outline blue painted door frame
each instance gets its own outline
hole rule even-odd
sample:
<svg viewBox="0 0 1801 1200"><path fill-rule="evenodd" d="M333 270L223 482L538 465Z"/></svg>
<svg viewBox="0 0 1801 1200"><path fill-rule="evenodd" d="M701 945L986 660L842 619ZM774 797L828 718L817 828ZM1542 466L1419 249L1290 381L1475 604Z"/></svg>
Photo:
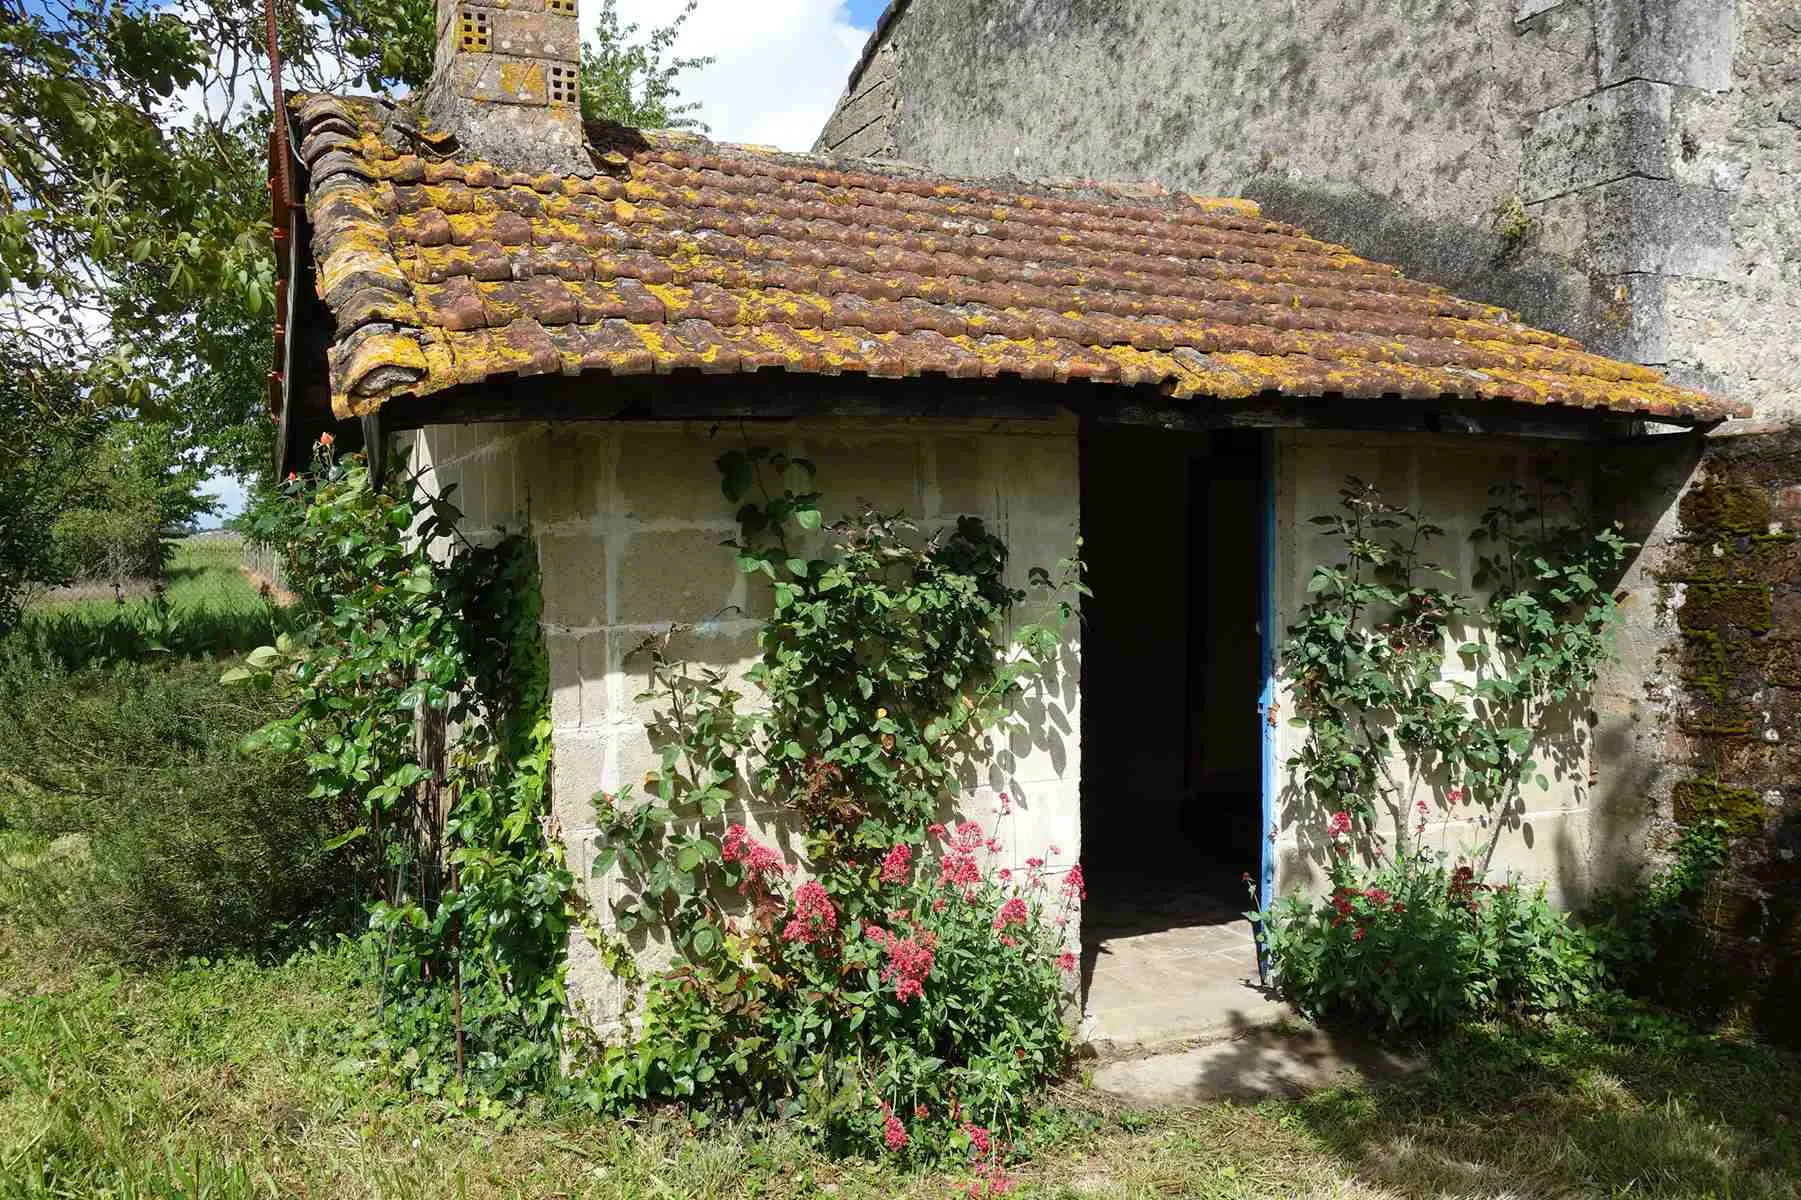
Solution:
<svg viewBox="0 0 1801 1200"><path fill-rule="evenodd" d="M1279 784L1278 734L1281 723L1276 708L1277 602L1277 489L1275 432L1264 432L1260 456L1262 485L1259 586L1261 590L1260 627L1262 681L1259 702L1261 749L1261 821L1259 844L1261 848L1257 890L1260 910L1267 911L1274 898L1276 862L1277 797ZM1268 965L1259 941L1259 973L1268 983Z"/></svg>

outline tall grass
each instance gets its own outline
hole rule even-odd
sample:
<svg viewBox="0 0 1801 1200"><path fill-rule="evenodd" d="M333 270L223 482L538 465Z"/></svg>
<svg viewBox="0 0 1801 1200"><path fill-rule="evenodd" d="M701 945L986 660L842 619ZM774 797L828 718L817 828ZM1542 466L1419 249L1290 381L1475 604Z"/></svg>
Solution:
<svg viewBox="0 0 1801 1200"><path fill-rule="evenodd" d="M72 670L96 664L239 654L268 643L293 624L288 612L259 594L238 569L240 540L233 535L201 535L178 542L161 590L120 603L107 596L31 606L8 641L24 656Z"/></svg>

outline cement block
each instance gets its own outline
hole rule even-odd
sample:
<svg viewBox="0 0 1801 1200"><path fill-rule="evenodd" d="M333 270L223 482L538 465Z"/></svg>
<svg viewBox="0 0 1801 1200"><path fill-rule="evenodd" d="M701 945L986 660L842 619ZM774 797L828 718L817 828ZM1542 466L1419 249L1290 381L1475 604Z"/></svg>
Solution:
<svg viewBox="0 0 1801 1200"><path fill-rule="evenodd" d="M829 520L855 512L865 500L883 512L900 511L916 519L923 513L923 498L920 443L915 438L866 440L827 433L807 434L804 454L817 465L814 487L822 493L821 506Z"/></svg>
<svg viewBox="0 0 1801 1200"><path fill-rule="evenodd" d="M559 632L546 632L545 639L549 670L552 728L575 728L582 723L582 696L583 682L579 654L580 638Z"/></svg>
<svg viewBox="0 0 1801 1200"><path fill-rule="evenodd" d="M566 532L540 534L537 538L544 603L543 620L550 624L579 627L609 624L607 540L601 535L585 529Z"/></svg>
<svg viewBox="0 0 1801 1200"><path fill-rule="evenodd" d="M731 610L739 593L736 554L721 544L723 534L716 531L637 532L630 536L623 553L617 586L616 622L630 624L693 622L734 615Z"/></svg>
<svg viewBox="0 0 1801 1200"><path fill-rule="evenodd" d="M987 477L983 469L983 439L973 436L955 436L936 439L932 451L934 476L927 499L927 511L936 516L948 518L960 515L970 515L992 520L997 514L999 481Z"/></svg>
<svg viewBox="0 0 1801 1200"><path fill-rule="evenodd" d="M1526 140L1521 165L1521 197L1530 204L1631 175L1668 179L1672 173L1672 86L1636 79L1539 113Z"/></svg>
<svg viewBox="0 0 1801 1200"><path fill-rule="evenodd" d="M1631 79L1644 79L1723 92L1732 86L1732 60L1735 36L1736 0L1595 0L1595 15L1599 79L1604 86Z"/></svg>
<svg viewBox="0 0 1801 1200"><path fill-rule="evenodd" d="M564 829L571 830L592 827L595 823L593 797L605 788L605 744L603 735L596 731L559 730L553 736L552 777L552 815Z"/></svg>
<svg viewBox="0 0 1801 1200"><path fill-rule="evenodd" d="M733 446L730 440L682 433L627 428L621 436L616 474L620 511L640 521L732 524L736 507L723 496L716 460L721 453Z"/></svg>

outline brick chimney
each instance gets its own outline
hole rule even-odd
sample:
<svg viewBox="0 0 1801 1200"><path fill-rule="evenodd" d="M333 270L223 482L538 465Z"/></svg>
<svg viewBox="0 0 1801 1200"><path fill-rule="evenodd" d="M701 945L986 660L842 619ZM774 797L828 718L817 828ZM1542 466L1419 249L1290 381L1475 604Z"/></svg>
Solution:
<svg viewBox="0 0 1801 1200"><path fill-rule="evenodd" d="M579 72L581 37L578 22L578 0L436 0L436 51L433 78L426 91L425 112L432 126L454 133L464 153L504 168L592 174L592 162L585 148L580 113Z"/></svg>

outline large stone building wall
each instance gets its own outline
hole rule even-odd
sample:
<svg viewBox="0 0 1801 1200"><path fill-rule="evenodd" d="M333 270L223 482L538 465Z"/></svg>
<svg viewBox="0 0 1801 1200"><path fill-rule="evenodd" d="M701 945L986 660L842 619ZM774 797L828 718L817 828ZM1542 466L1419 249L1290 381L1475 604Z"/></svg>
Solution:
<svg viewBox="0 0 1801 1200"><path fill-rule="evenodd" d="M677 628L668 653L741 680L757 657L756 632L771 610L769 591L740 572L725 541L737 534L733 506L723 498L715 459L748 439L813 459L828 518L852 511L861 498L886 511L903 510L932 532L964 515L981 517L1010 547L1009 583L1024 589L1032 566L1051 568L1074 551L1079 529L1077 447L1073 421L887 423L845 419L730 428L682 423L575 423L430 427L414 437L412 465L428 487L456 485L467 537L480 542L506 531L529 530L539 551L552 693L554 816L576 875L587 882L595 929L610 936L617 879L593 876L596 792L642 787L659 760L647 727L657 705L635 699L649 688L646 642ZM1080 855L1079 639L1072 624L1061 663L1023 707L1016 727L997 733L986 762L970 765L958 811L996 831L1013 866L1058 845L1052 874L1066 869ZM627 994L580 930L570 944L571 994L596 1025L605 1029L627 1009ZM731 815L800 865L800 831L773 805L755 804ZM627 940L645 969L667 962L668 948L640 929ZM997 792L1010 792L1011 813L996 818Z"/></svg>

